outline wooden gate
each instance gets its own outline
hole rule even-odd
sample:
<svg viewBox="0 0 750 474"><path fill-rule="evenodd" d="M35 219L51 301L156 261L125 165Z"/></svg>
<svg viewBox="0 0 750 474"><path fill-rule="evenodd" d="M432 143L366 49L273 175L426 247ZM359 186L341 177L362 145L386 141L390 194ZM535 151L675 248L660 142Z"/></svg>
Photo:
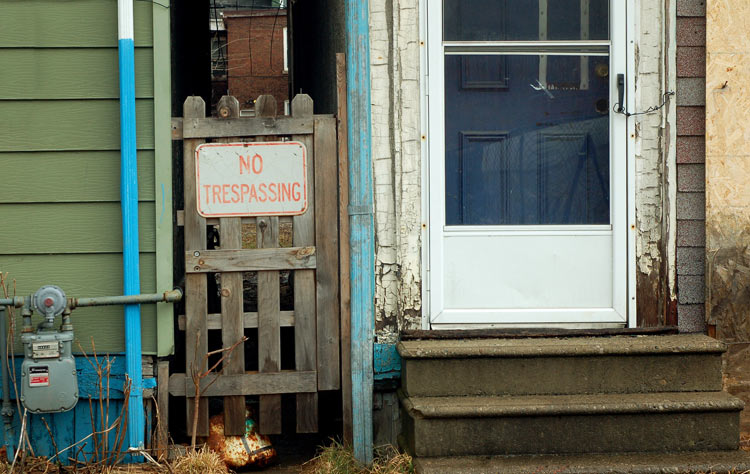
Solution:
<svg viewBox="0 0 750 474"><path fill-rule="evenodd" d="M185 314L178 321L185 334L187 374L172 374L169 379L169 394L187 397L188 433L192 430L195 385L191 374L195 371L206 371L210 360L209 331L221 329L221 348L229 348L241 341L247 328L257 328L257 350L258 368L246 367L246 343L237 345L212 375L202 378L197 423L197 436L208 436L208 397L224 397L225 435L242 435L245 429L245 395L259 395L258 420L261 432L271 434L281 433L281 394L296 393L296 432L316 432L318 428L318 391L340 389L339 336L339 263L337 123L333 116L313 115L313 101L308 95L296 95L291 104L291 116L277 116L277 105L273 96L261 96L256 102L256 117L239 118L239 104L236 98L225 95L217 105L217 118L205 118L205 102L199 97L190 97L185 101L182 120L173 120L173 138L182 137L184 146L184 170ZM210 142L286 141L302 142L307 148L308 209L304 214L292 217L273 216L207 219L200 216L196 208L195 150L199 144ZM293 327L294 370L281 370L281 327ZM246 284L248 271L257 274L257 311L244 311ZM282 311L281 302L280 272L288 272L294 308ZM221 309L220 314L208 314L208 278L216 279ZM218 228L219 248L208 249L207 226Z"/></svg>

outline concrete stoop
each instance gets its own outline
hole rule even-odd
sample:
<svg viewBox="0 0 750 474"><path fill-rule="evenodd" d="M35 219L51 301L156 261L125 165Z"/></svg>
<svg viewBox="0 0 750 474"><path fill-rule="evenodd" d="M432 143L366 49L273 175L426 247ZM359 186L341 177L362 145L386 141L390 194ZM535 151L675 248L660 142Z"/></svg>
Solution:
<svg viewBox="0 0 750 474"><path fill-rule="evenodd" d="M581 472L708 472L712 452L719 467L750 468L747 455L738 451L740 400L721 391L721 358L725 345L702 335L666 335L566 338L403 341L398 345L402 360L402 446L415 457L418 472L528 472Z"/></svg>
<svg viewBox="0 0 750 474"><path fill-rule="evenodd" d="M414 462L416 472L423 474L484 474L489 473L506 474L685 474L731 473L738 474L750 471L750 453L742 451L712 451L706 452L639 454L641 453L573 455L480 456L429 458L416 458Z"/></svg>

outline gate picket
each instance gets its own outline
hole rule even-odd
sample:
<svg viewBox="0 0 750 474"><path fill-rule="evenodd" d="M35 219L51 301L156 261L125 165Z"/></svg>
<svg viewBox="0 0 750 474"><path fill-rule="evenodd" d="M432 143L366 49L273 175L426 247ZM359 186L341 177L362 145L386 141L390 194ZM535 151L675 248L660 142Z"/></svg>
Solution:
<svg viewBox="0 0 750 474"><path fill-rule="evenodd" d="M242 272L221 272L221 318L222 324L221 331L223 348L231 347L244 337L243 312L243 283ZM245 435L245 408L246 402L244 396L224 396L224 434L233 436ZM221 250L242 249L241 218L219 218ZM223 363L223 374L244 374L245 368L244 345L240 344L227 356ZM223 96L217 104L218 116L223 119L239 118L239 101L233 96ZM237 139L223 138L215 141L233 142Z"/></svg>
<svg viewBox="0 0 750 474"><path fill-rule="evenodd" d="M296 370L317 370L316 350L315 275L315 270L297 270L294 274L295 341L295 352ZM308 210L305 214L293 217L293 246L315 245L315 199L314 172L316 155L312 135L294 136L292 139L304 143L308 151L308 166L307 170L308 190ZM302 433L318 431L318 396L316 392L307 394L297 394L297 431ZM292 116L296 118L313 117L313 102L309 95L298 94L292 101Z"/></svg>
<svg viewBox="0 0 750 474"><path fill-rule="evenodd" d="M207 363L204 356L208 350L208 340L205 319L207 312L207 274L186 274L185 285L186 332L186 371L189 376L194 371L205 371ZM185 139L183 144L185 217L184 240L186 250L198 251L207 249L206 220L197 213L196 186L195 151L203 139ZM183 109L184 119L205 117L205 103L202 98L194 96L186 99ZM200 400L197 422L197 436L208 436L208 403L205 398ZM193 421L194 397L187 397L187 417L188 433L192 433Z"/></svg>

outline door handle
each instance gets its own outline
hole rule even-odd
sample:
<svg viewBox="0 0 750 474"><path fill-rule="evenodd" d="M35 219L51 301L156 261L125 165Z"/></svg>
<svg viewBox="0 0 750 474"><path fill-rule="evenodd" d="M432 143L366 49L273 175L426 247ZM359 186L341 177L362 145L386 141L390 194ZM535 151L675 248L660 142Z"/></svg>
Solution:
<svg viewBox="0 0 750 474"><path fill-rule="evenodd" d="M625 83L625 78L624 74L618 74L617 77L618 101L616 105L615 112L618 113L624 113L625 109L624 105Z"/></svg>

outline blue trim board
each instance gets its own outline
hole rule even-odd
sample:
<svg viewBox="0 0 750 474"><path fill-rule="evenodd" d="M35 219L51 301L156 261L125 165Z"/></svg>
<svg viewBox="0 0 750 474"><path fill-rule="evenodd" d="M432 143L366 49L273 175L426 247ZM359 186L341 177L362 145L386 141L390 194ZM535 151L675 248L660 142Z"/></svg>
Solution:
<svg viewBox="0 0 750 474"><path fill-rule="evenodd" d="M373 426L372 422L373 384L374 303L375 289L372 158L371 153L371 131L369 23L369 2L365 0L346 0L345 7L347 85L347 108L349 167L350 229L351 323L352 431L352 443L355 459L368 466L373 460Z"/></svg>
<svg viewBox="0 0 750 474"><path fill-rule="evenodd" d="M76 355L76 363L80 397L78 403L74 409L64 413L52 414L28 414L27 419L29 438L36 455L48 457L55 454L54 445L45 425L45 420L59 449L63 449L92 434L90 400L94 411L94 424L100 426L98 377L95 368L82 356ZM126 358L122 353L111 356L98 356L101 366L106 365L102 361L108 357L112 362L110 371L109 412L110 425L119 415L124 401L123 387L126 373ZM85 461L90 456L93 449L93 442L91 438L82 443L83 449L79 451L80 445L70 449L60 455L63 464L70 464L70 457L77 456L78 460ZM14 419L13 426L14 440L5 440L3 444L16 447L21 426L16 402L13 401ZM21 364L24 356L15 357L15 368L16 380L20 383ZM155 388L157 379L150 378L144 381L144 388ZM114 429L108 438L110 449L114 449L115 435ZM11 385L11 396L15 399L15 393ZM127 449L127 443L123 443L123 449Z"/></svg>
<svg viewBox="0 0 750 474"><path fill-rule="evenodd" d="M391 380L400 378L401 372L401 359L395 344L382 344L376 343L374 346L374 380Z"/></svg>

